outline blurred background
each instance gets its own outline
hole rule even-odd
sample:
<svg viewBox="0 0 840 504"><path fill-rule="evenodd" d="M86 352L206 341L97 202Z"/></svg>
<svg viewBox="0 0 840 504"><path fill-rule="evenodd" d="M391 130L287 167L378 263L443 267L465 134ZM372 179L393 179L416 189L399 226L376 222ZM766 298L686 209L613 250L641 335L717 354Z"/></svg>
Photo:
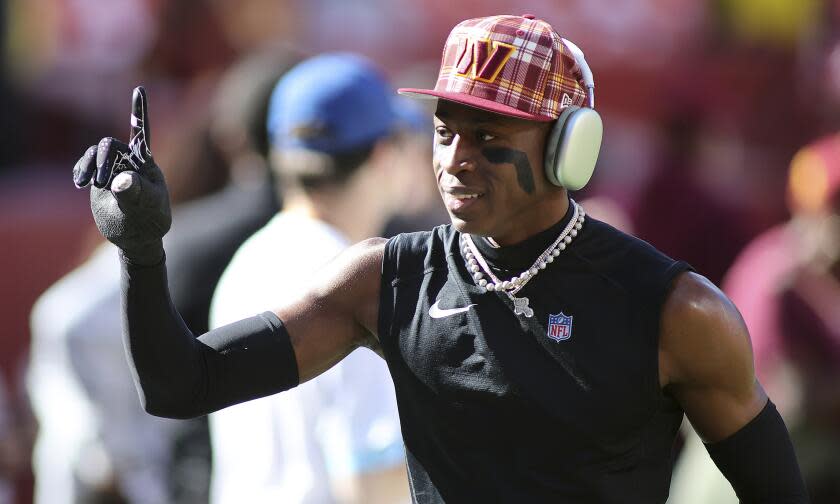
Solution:
<svg viewBox="0 0 840 504"><path fill-rule="evenodd" d="M108 135L127 140L131 89L141 83L148 89L155 158L167 173L174 200L183 201L221 188L243 173L228 166L218 130L233 113L218 98L227 70L254 53L276 50L303 56L337 49L358 51L378 62L396 86L433 87L443 43L449 30L461 19L501 13L535 13L583 49L596 77L597 107L605 121L604 142L594 180L575 197L589 202L590 213L649 241L673 257L684 259L726 291L737 303L751 329L759 376L788 421L815 502L839 502L840 390L835 387L840 369L840 190L840 0L424 0L0 0L0 300L0 503L30 503L33 497L32 449L38 430L26 377L30 368L31 308L39 295L89 255L98 242L85 192L73 188L71 168L87 147ZM443 221L432 190L430 201L407 200L395 213L396 231ZM432 182L431 165L408 160L404 183L427 188Z"/></svg>

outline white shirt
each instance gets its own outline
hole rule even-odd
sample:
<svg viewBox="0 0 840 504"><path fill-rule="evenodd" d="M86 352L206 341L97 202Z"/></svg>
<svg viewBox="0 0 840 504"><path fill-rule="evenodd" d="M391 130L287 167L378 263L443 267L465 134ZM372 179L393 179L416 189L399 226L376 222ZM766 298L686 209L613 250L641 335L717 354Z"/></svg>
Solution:
<svg viewBox="0 0 840 504"><path fill-rule="evenodd" d="M358 473L391 467L405 462L393 384L384 361L368 349L358 349L322 375L286 392L228 408L209 416L214 460L210 500L215 504L242 503L334 503L328 481L346 478ZM314 272L348 246L347 240L327 224L298 214L283 212L274 217L267 225L243 244L220 279L211 307L210 326L216 327L268 310L275 309L300 295Z"/></svg>
<svg viewBox="0 0 840 504"><path fill-rule="evenodd" d="M35 504L70 504L74 502L74 475L92 483L114 474L122 492L132 504L154 504L167 501L167 465L177 421L153 417L142 410L127 363L121 336L120 269L115 247L108 244L102 246L82 265L55 283L38 299L31 313L32 345L27 385L40 426L33 457L33 465L36 477Z"/></svg>

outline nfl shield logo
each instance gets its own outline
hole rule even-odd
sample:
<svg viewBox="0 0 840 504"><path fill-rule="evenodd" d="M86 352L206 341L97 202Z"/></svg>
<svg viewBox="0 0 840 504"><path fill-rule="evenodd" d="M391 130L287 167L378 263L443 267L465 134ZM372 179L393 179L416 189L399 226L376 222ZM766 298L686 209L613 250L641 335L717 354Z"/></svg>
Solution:
<svg viewBox="0 0 840 504"><path fill-rule="evenodd" d="M562 312L556 315L549 314L549 321L547 329L547 336L557 342L567 340L571 337L572 327L572 317L564 315Z"/></svg>

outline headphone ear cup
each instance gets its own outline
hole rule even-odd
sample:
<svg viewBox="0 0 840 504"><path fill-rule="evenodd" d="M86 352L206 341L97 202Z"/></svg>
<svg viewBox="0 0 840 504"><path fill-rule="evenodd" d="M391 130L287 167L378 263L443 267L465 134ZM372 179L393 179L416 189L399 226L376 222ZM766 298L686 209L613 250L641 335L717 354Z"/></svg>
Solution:
<svg viewBox="0 0 840 504"><path fill-rule="evenodd" d="M560 115L547 139L545 158L545 170L548 180L555 185L574 191L583 188L592 176L600 149L603 133L603 124L599 114L594 109L569 106Z"/></svg>

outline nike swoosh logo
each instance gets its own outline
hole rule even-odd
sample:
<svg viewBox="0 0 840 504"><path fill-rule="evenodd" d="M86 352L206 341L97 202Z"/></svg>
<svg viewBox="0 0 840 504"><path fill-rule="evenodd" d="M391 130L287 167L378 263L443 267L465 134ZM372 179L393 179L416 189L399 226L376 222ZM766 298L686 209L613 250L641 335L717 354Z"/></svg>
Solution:
<svg viewBox="0 0 840 504"><path fill-rule="evenodd" d="M440 301L438 300L431 306L429 310L429 314L431 317L436 319L443 318L460 313L468 311L472 307L477 305L471 304L465 307L448 309L442 309L438 306Z"/></svg>

